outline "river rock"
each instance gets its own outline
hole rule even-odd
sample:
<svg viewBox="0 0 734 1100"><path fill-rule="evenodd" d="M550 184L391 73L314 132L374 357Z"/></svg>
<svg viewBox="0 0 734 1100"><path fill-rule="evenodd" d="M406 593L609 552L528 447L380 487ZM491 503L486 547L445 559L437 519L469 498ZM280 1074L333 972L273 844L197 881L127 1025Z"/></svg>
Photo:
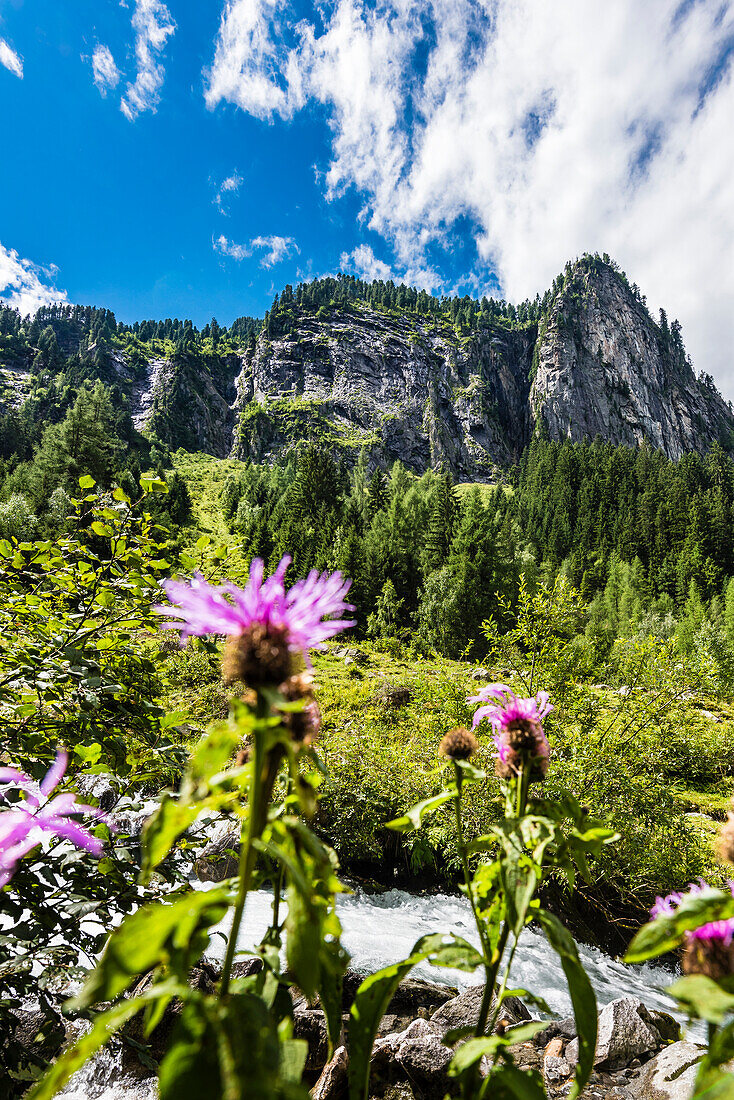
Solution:
<svg viewBox="0 0 734 1100"><path fill-rule="evenodd" d="M345 1046L341 1046L336 1049L332 1058L326 1065L317 1081L311 1090L312 1100L339 1100L347 1095L348 1075L348 1054Z"/></svg>
<svg viewBox="0 0 734 1100"><path fill-rule="evenodd" d="M676 1042L681 1039L681 1025L669 1014L661 1011L653 1010L649 1010L649 1014L656 1029L664 1042L669 1043Z"/></svg>
<svg viewBox="0 0 734 1100"><path fill-rule="evenodd" d="M308 1052L305 1069L311 1071L319 1069L324 1065L328 1050L328 1041L325 1017L321 1009L311 1009L299 1006L294 1010L293 1027L294 1038L305 1039L308 1044Z"/></svg>
<svg viewBox="0 0 734 1100"><path fill-rule="evenodd" d="M550 1041L558 1037L564 1040L570 1040L576 1038L577 1032L575 1018L573 1016L555 1020L551 1020L545 1028L535 1036L535 1043L539 1046L545 1047Z"/></svg>
<svg viewBox="0 0 734 1100"><path fill-rule="evenodd" d="M688 1100L693 1094L698 1062L706 1049L690 1042L678 1041L666 1047L644 1066L638 1078L632 1085L633 1095L641 1100Z"/></svg>
<svg viewBox="0 0 734 1100"><path fill-rule="evenodd" d="M448 1001L431 1016L431 1023L443 1034L461 1028L475 1028L478 1021L484 986L473 986L465 990L459 995ZM518 997L508 997L502 1004L502 1016L511 1023L517 1023L531 1018L527 1008Z"/></svg>
<svg viewBox="0 0 734 1100"><path fill-rule="evenodd" d="M387 1012L400 1017L409 1017L408 1022L417 1016L421 1009L425 1009L429 1014L456 997L458 992L455 987L438 984L418 979L409 978L399 984L389 1004ZM357 990L366 976L354 970L348 970L344 976L342 990L342 1010L349 1011Z"/></svg>
<svg viewBox="0 0 734 1100"><path fill-rule="evenodd" d="M447 1071L453 1054L452 1050L443 1044L440 1033L432 1026L431 1021L416 1018L402 1032L390 1034L375 1041L370 1067L370 1092L384 1096L405 1078L410 1082L412 1092L423 1100L438 1100L445 1095L449 1081Z"/></svg>
<svg viewBox="0 0 734 1100"><path fill-rule="evenodd" d="M224 819L212 829L210 837L199 853L194 865L195 872L201 882L220 882L237 874L240 843L240 829L229 820Z"/></svg>
<svg viewBox="0 0 734 1100"><path fill-rule="evenodd" d="M615 1069L625 1067L637 1057L656 1053L663 1045L663 1040L654 1022L652 1015L640 1001L633 997L627 996L613 1001L604 1007L599 1016L598 1033L594 1064L597 1069ZM566 1060L572 1065L578 1062L578 1038L568 1044L565 1053Z"/></svg>
<svg viewBox="0 0 734 1100"><path fill-rule="evenodd" d="M85 799L94 798L100 809L108 813L113 810L120 796L120 781L109 773L101 773L97 774L82 774L77 776L75 781L78 793Z"/></svg>
<svg viewBox="0 0 734 1100"><path fill-rule="evenodd" d="M546 1082L550 1085L555 1086L569 1078L574 1072L573 1068L563 1057L546 1054L543 1061L543 1075Z"/></svg>
<svg viewBox="0 0 734 1100"><path fill-rule="evenodd" d="M422 1096L439 1098L443 1096L448 1085L447 1069L452 1057L452 1051L442 1043L441 1038L431 1026L430 1022L419 1019L415 1021L403 1032L395 1051L395 1060Z"/></svg>

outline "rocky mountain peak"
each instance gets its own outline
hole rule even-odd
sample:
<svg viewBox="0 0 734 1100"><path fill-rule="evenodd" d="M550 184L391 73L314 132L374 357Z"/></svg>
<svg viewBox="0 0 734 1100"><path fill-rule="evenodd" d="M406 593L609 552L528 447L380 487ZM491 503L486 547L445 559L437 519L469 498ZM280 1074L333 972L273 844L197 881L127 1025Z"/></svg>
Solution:
<svg viewBox="0 0 734 1100"><path fill-rule="evenodd" d="M576 441L599 436L612 442L635 445L646 441L675 459L688 450L703 450L715 438L726 440L734 422L729 407L711 385L697 379L683 347L679 325L661 314L660 323L654 323L640 294L612 264L580 262L568 268L540 326L534 362L530 401L534 423L544 425L551 439L569 438Z"/></svg>

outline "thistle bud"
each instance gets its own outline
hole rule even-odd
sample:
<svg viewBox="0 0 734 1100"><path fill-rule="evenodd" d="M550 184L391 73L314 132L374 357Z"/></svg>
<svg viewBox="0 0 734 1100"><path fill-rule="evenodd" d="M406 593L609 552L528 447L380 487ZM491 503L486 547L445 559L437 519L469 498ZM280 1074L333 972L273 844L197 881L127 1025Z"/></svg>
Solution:
<svg viewBox="0 0 734 1100"><path fill-rule="evenodd" d="M293 740L303 745L308 746L315 740L321 727L321 713L313 695L313 678L309 673L301 672L290 677L280 685L280 693L290 702L304 700L304 707L298 711L285 712L282 717L283 724L290 730Z"/></svg>
<svg viewBox="0 0 734 1100"><path fill-rule="evenodd" d="M723 938L706 938L691 935L687 937L681 965L684 974L702 974L716 981L729 977L734 973L734 943Z"/></svg>
<svg viewBox="0 0 734 1100"><path fill-rule="evenodd" d="M268 685L275 685L288 678L291 670L291 654L288 647L288 633L285 629L254 622L243 634L229 637L225 646L222 663L222 672L225 683L240 681L255 689Z"/></svg>
<svg viewBox="0 0 734 1100"><path fill-rule="evenodd" d="M477 750L479 746L475 735L464 727L456 727L445 734L439 746L439 755L457 761L467 761Z"/></svg>

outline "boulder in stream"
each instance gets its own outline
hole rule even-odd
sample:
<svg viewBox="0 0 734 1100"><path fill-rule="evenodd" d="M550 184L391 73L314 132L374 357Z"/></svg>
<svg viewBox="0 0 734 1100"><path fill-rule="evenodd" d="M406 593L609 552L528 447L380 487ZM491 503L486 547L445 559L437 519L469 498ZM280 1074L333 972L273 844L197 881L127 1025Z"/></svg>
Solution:
<svg viewBox="0 0 734 1100"><path fill-rule="evenodd" d="M703 1047L684 1041L677 1041L666 1047L645 1065L633 1086L633 1095L641 1100L688 1100L693 1096L694 1084L698 1068L698 1062L705 1051Z"/></svg>
<svg viewBox="0 0 734 1100"><path fill-rule="evenodd" d="M478 1021L484 986L472 986L444 1004L431 1017L431 1023L444 1035L448 1032L463 1028L474 1029ZM507 997L502 1006L502 1019L511 1024L531 1019L530 1014L522 1001L516 997Z"/></svg>
<svg viewBox="0 0 734 1100"><path fill-rule="evenodd" d="M654 1016L638 999L628 996L612 1001L603 1008L599 1016L597 1043L594 1064L597 1069L610 1070L626 1067L635 1059L653 1055L664 1046L665 1041L655 1024ZM578 1062L579 1052L578 1039L573 1039L566 1048L565 1057L572 1066ZM661 1014L667 1020L671 1020L665 1014Z"/></svg>

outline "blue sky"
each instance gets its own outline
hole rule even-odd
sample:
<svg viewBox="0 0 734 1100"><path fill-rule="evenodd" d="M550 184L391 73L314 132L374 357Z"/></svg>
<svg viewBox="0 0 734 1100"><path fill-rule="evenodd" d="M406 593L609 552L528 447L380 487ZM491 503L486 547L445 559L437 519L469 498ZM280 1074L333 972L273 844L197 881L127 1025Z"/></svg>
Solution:
<svg viewBox="0 0 734 1100"><path fill-rule="evenodd" d="M284 283L345 269L367 277L394 277L439 292L497 293L516 301L544 290L567 259L587 250L612 253L647 295L651 306L679 317L696 367L712 372L729 397L734 393L734 203L733 82L734 0L616 0L614 5L578 0L355 0L207 0L0 0L0 94L5 162L0 178L0 295L24 308L53 297L108 306L122 319L175 316L228 323L240 314L261 315Z"/></svg>
<svg viewBox="0 0 734 1100"><path fill-rule="evenodd" d="M327 132L318 108L276 128L225 104L211 111L204 102L202 69L211 62L220 13L214 4L169 4L177 29L165 52L166 69L159 105L130 122L119 108L121 83L103 98L93 81L91 57L99 41L108 45L120 68L134 73L130 12L114 3L45 0L3 5L0 33L23 54L23 80L0 67L0 89L5 149L13 151L14 170L0 173L0 241L38 264L58 267L57 281L71 300L106 305L125 321L147 316L185 316L203 324L214 314L227 323L241 314L261 315L285 282L338 269L340 254L367 238L355 225L358 202L352 195L330 204L317 184L314 166L327 162ZM295 240L284 258L267 268L265 248L238 262L214 250L212 242L224 235L233 243L274 236ZM239 178L242 184L215 201L223 180Z"/></svg>

